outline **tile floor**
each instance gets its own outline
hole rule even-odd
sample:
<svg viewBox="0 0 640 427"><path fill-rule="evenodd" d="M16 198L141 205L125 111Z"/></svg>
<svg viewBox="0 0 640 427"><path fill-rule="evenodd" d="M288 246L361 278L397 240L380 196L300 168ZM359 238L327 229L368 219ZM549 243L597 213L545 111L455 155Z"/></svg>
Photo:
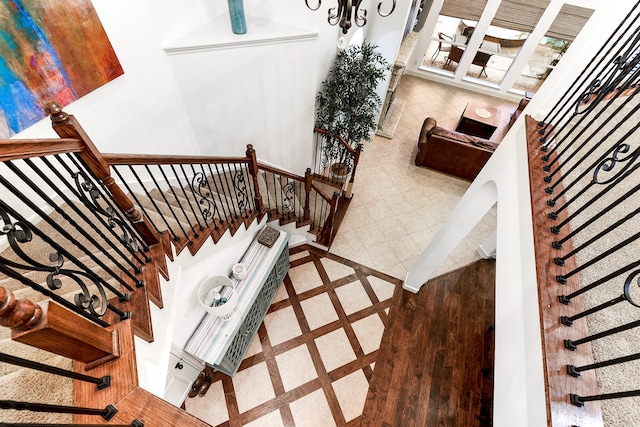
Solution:
<svg viewBox="0 0 640 427"><path fill-rule="evenodd" d="M403 279L468 187L470 182L429 169L415 166L414 159L417 152L417 138L425 117L436 118L438 126L454 130L467 102L474 102L500 109L503 126L508 122L511 113L516 107L516 103L444 85L406 74L402 79L395 97L406 103L392 140L377 135L371 142L366 144L357 171L357 177L353 188L354 196L330 252ZM442 273L480 259L475 250L495 230L495 207L472 232L442 266L438 272ZM501 138L501 127L491 139Z"/></svg>
<svg viewBox="0 0 640 427"><path fill-rule="evenodd" d="M428 115L436 118L440 126L453 130L467 102L473 101L501 109L505 124L516 104L456 89L411 76L403 76L396 97L406 102L401 118L392 139L377 136L365 146L354 188L354 197L329 254L305 246L292 249L290 270L236 375L232 378L219 373L205 396L186 399L186 410L214 426L246 426L259 427L282 426L312 427L317 426L358 426L393 293L400 286L405 275L469 185L467 181L414 165L417 137L423 121ZM440 272L445 272L479 259L474 249L491 234L495 226L495 210L489 213L441 267Z"/></svg>
<svg viewBox="0 0 640 427"><path fill-rule="evenodd" d="M205 395L186 399L185 406L187 411L214 426L296 426L300 427L357 426L363 409L393 294L402 285L400 280L306 245L291 250L291 267L236 375L231 378L216 371L214 381Z"/></svg>

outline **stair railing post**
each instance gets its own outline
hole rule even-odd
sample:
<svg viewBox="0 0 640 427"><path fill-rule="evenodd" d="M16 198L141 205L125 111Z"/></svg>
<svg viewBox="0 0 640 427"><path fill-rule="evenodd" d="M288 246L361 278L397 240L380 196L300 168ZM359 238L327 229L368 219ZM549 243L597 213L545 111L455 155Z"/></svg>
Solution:
<svg viewBox="0 0 640 427"><path fill-rule="evenodd" d="M352 190L355 179L356 171L362 149L362 145L358 144L355 150L354 158L353 163L353 168L349 182L347 185L344 196L349 199L353 196Z"/></svg>
<svg viewBox="0 0 640 427"><path fill-rule="evenodd" d="M328 247L330 246L332 240L334 220L335 214L337 208L338 200L340 196L340 193L336 191L334 193L330 203L330 211L325 221L321 234L321 243Z"/></svg>
<svg viewBox="0 0 640 427"><path fill-rule="evenodd" d="M304 220L309 221L311 217L310 214L310 194L312 187L312 173L311 168L307 168L305 172L305 191L304 214Z"/></svg>
<svg viewBox="0 0 640 427"><path fill-rule="evenodd" d="M12 292L0 286L0 325L11 328L11 338L16 341L75 360L85 363L89 369L119 357L119 348L118 333L105 329L61 306L51 301L46 301L39 305L25 299L16 300Z"/></svg>
<svg viewBox="0 0 640 427"><path fill-rule="evenodd" d="M258 164L256 153L251 144L247 144L246 156L249 160L249 171L252 177L254 188L254 198L255 208L257 212L262 213L264 209L264 206L261 194L260 193L258 182L259 165Z"/></svg>
<svg viewBox="0 0 640 427"><path fill-rule="evenodd" d="M117 204L132 222L140 234L147 244L152 245L159 242L158 236L148 222L147 218L143 216L130 199L116 183L110 173L110 169L109 165L83 129L73 115L70 115L64 112L59 104L54 103L50 103L45 107L45 111L50 117L54 131L62 138L72 138L80 140L84 146L83 150L79 155L86 165L91 171L105 186L112 195Z"/></svg>

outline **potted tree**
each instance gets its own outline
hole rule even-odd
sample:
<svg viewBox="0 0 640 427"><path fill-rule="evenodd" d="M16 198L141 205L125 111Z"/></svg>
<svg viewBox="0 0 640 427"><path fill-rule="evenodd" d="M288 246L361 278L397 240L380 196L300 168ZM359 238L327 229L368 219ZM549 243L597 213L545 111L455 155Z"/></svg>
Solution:
<svg viewBox="0 0 640 427"><path fill-rule="evenodd" d="M369 141L377 125L377 115L382 102L376 91L378 85L384 78L390 66L384 57L376 50L377 46L365 42L361 45L353 45L338 53L332 66L317 95L316 126L333 134L341 136L353 149L360 147L364 141ZM345 177L353 169L353 158L346 155L347 151L337 138L327 137L323 147L323 163L333 169L332 174Z"/></svg>

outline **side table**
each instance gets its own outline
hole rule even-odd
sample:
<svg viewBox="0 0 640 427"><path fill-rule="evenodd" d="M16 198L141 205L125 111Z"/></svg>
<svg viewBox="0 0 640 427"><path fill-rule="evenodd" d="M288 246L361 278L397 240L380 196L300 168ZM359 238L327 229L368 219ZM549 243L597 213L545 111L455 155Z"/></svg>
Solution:
<svg viewBox="0 0 640 427"><path fill-rule="evenodd" d="M457 125L456 130L458 132L486 139L490 139L500 123L500 110L494 108L481 106L481 105L473 103L468 103Z"/></svg>

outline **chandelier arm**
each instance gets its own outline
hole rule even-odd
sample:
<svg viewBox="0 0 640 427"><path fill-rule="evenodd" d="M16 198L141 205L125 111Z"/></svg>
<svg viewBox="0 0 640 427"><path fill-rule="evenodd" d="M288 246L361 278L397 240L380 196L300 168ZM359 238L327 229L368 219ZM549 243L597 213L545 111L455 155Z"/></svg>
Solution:
<svg viewBox="0 0 640 427"><path fill-rule="evenodd" d="M385 0L382 0L378 5L378 12L381 17L387 17L393 13L395 9L396 5L396 0L393 0L392 7L390 11L386 14L383 14L381 10L383 1Z"/></svg>
<svg viewBox="0 0 640 427"><path fill-rule="evenodd" d="M317 7L314 8L309 5L309 0L305 0L305 3L308 8L313 11L317 11L321 6L321 0L318 0L318 4Z"/></svg>

